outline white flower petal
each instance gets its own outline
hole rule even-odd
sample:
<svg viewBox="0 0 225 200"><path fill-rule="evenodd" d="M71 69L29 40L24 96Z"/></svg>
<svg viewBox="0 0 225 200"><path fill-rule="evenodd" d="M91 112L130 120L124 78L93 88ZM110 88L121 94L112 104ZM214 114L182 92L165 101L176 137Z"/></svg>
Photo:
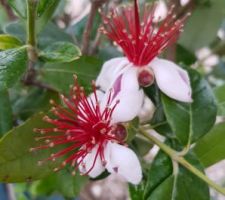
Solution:
<svg viewBox="0 0 225 200"><path fill-rule="evenodd" d="M113 91L107 90L105 95L100 104L102 111L103 111L107 104L110 94L111 91L112 93L112 100L110 106L112 107L117 103L115 102L119 101L112 115L112 123L123 122L129 121L136 117L138 114L141 108L143 101L144 97L144 93L142 89L139 89L139 86L137 78L137 69L133 67L129 66L127 66L116 80L111 87L111 88L115 89ZM119 82L121 83L116 83ZM116 84L116 89L115 87Z"/></svg>
<svg viewBox="0 0 225 200"><path fill-rule="evenodd" d="M109 142L108 143L105 150L106 167L109 172L118 174L125 178L127 181L133 184L139 184L142 178L142 171L140 163L137 156L136 155L132 150L124 146L115 143Z"/></svg>
<svg viewBox="0 0 225 200"><path fill-rule="evenodd" d="M120 74L124 67L128 65L129 63L128 59L125 57L118 57L120 58L115 58L108 61L103 64L102 69L100 73L97 78L96 83L96 85L100 87L101 90L105 91L110 87L112 83L118 75L119 74Z"/></svg>
<svg viewBox="0 0 225 200"><path fill-rule="evenodd" d="M95 146L90 153L89 152L83 160L84 167L81 163L79 166L79 169L81 173L85 174L88 170L90 170L93 165L93 162L94 164L94 165L93 169L87 174L91 177L94 178L100 175L105 169L105 168L102 164L102 162L99 155L98 154L97 159L96 156L98 146ZM95 164L94 162L95 158L96 158ZM79 161L82 159L79 159L78 162L79 164Z"/></svg>
<svg viewBox="0 0 225 200"><path fill-rule="evenodd" d="M114 101L115 103L118 98L119 102L114 111L112 115L112 123L123 122L129 121L135 118L138 114L140 111L142 103L143 105L144 93L142 89L141 90L137 90L126 92L127 91L121 92L119 93L115 99ZM113 106L113 103L112 104Z"/></svg>
<svg viewBox="0 0 225 200"><path fill-rule="evenodd" d="M155 106L151 100L146 95L144 98L144 101L140 111L139 112L138 116L140 120L141 123L146 122L151 120L154 114L156 108L155 107Z"/></svg>
<svg viewBox="0 0 225 200"><path fill-rule="evenodd" d="M172 62L167 60L155 58L149 65L153 70L158 87L167 95L172 98L179 101L186 102L192 102L192 96L191 98L192 92L189 77L187 72Z"/></svg>
<svg viewBox="0 0 225 200"><path fill-rule="evenodd" d="M104 93L102 91L98 90L96 90L96 93L97 99L100 103L102 99L104 97ZM96 104L96 100L95 95L96 94L92 93L88 96L88 101L91 105L91 100L95 106Z"/></svg>

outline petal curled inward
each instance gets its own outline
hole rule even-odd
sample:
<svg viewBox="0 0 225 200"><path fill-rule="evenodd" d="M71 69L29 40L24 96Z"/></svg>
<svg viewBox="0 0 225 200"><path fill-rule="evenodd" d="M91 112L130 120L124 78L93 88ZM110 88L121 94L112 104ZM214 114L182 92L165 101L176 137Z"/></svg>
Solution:
<svg viewBox="0 0 225 200"><path fill-rule="evenodd" d="M144 99L140 112L139 111L138 116L139 118L141 123L146 122L151 120L154 114L156 109L154 104L153 103L150 99L150 98L145 95Z"/></svg>
<svg viewBox="0 0 225 200"><path fill-rule="evenodd" d="M103 165L99 155L98 156L97 153L98 146L96 145L91 151L91 152L87 154L83 160L81 165L79 165L79 169L82 174L84 174L88 172L89 170L91 171L87 174L91 177L94 178L100 175L105 169L105 167ZM81 161L81 157L78 161L79 162ZM97 155L97 157L95 156ZM96 161L95 159L96 157Z"/></svg>
<svg viewBox="0 0 225 200"><path fill-rule="evenodd" d="M110 87L112 83L121 72L121 70L129 64L129 62L127 58L123 57L119 57L117 58L111 59L103 64L101 71L97 78L96 83L97 86L100 87L101 90L106 91Z"/></svg>
<svg viewBox="0 0 225 200"><path fill-rule="evenodd" d="M139 88L139 86L137 78L137 69L133 67L127 66L128 67L124 68L123 73L119 75L115 81L112 85L111 88L115 88L115 84L117 88L112 90L114 91L107 90L104 98L101 103L101 108L107 107L106 106L109 94L112 92L112 101L111 105L115 105L116 102L119 101L112 115L112 119L111 123L124 122L129 121L136 117L138 114L140 110L143 103L144 98L144 94L143 90Z"/></svg>
<svg viewBox="0 0 225 200"><path fill-rule="evenodd" d="M164 93L170 97L176 100L189 103L192 102L192 91L188 74L185 70L177 66L177 65L170 61L162 59L156 58L151 62L150 61L149 65L152 69L154 73L157 85L162 91Z"/></svg>
<svg viewBox="0 0 225 200"><path fill-rule="evenodd" d="M139 184L142 179L142 171L140 163L137 156L136 155L132 150L124 146L115 143L109 142L108 143L105 150L106 166L107 170L111 173L117 174L121 176L127 180L125 181L127 181L133 184Z"/></svg>

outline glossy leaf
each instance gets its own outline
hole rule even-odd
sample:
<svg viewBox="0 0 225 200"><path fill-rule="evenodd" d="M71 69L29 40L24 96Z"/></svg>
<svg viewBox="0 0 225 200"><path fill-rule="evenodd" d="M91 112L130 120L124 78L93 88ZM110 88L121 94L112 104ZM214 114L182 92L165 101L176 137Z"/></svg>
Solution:
<svg viewBox="0 0 225 200"><path fill-rule="evenodd" d="M27 52L25 47L20 47L22 48L17 48L0 52L0 90L11 87L12 85L16 83L25 71L26 70L27 62Z"/></svg>
<svg viewBox="0 0 225 200"><path fill-rule="evenodd" d="M145 183L142 181L139 185L135 185L129 184L129 189L130 199L133 200L144 200L143 195L144 190L145 186Z"/></svg>
<svg viewBox="0 0 225 200"><path fill-rule="evenodd" d="M61 1L51 0L39 0L37 10L37 16L38 16L37 20L37 24L38 32L40 32L50 19L54 13L57 7L60 2Z"/></svg>
<svg viewBox="0 0 225 200"><path fill-rule="evenodd" d="M81 176L78 174L77 174L74 176L72 176L70 170L68 169L64 169L57 173L52 174L44 179L39 181L33 188L34 193L45 195L49 195L55 192L59 192L65 197L70 198L74 197L78 195L81 189L87 181L87 176Z"/></svg>
<svg viewBox="0 0 225 200"><path fill-rule="evenodd" d="M26 32L25 27L23 23L19 21L14 21L16 22L12 22L6 25L3 30L4 30L5 33L13 36L17 38L25 43L26 39Z"/></svg>
<svg viewBox="0 0 225 200"><path fill-rule="evenodd" d="M63 41L70 42L72 43L73 41L72 37L57 26L54 24L50 22L45 26L45 27L42 32L38 35L38 44L40 48L40 49L44 49L48 47L50 45L55 42Z"/></svg>
<svg viewBox="0 0 225 200"><path fill-rule="evenodd" d="M6 11L2 5L0 5L0 30L4 29L3 28L9 21L10 20L8 15Z"/></svg>
<svg viewBox="0 0 225 200"><path fill-rule="evenodd" d="M189 65L193 64L196 60L196 58L194 54L193 53L189 51L181 45L178 44L176 50L176 62L179 63L183 63L187 65Z"/></svg>
<svg viewBox="0 0 225 200"><path fill-rule="evenodd" d="M153 144L149 142L149 141L144 138L140 137L135 137L132 141L130 145L132 148L133 149L134 149L137 154L141 156L145 156L150 150L153 146Z"/></svg>
<svg viewBox="0 0 225 200"><path fill-rule="evenodd" d="M145 194L143 199L148 200L176 200L187 199L210 200L209 189L206 183L201 180L196 176L190 172L185 168L175 163L172 163L172 161L164 152L160 151L155 158L149 172L149 176L146 189ZM199 162L193 154L189 154L186 158L190 163L202 171L203 171L203 168Z"/></svg>
<svg viewBox="0 0 225 200"><path fill-rule="evenodd" d="M39 55L41 59L47 62L71 62L77 59L81 56L81 53L79 48L73 44L68 42L57 42L48 46L48 47L41 51Z"/></svg>
<svg viewBox="0 0 225 200"><path fill-rule="evenodd" d="M42 32L39 33L37 38L38 42L38 47L41 49L47 48L50 45L55 42L64 41L69 42L73 42L73 41L72 37L54 24L52 23L48 23L44 28ZM4 32L8 34L12 35L18 38L22 41L25 42L26 40L26 32L24 24L19 21L17 21L9 24L4 28Z"/></svg>
<svg viewBox="0 0 225 200"><path fill-rule="evenodd" d="M25 120L35 113L42 111L42 112L46 112L51 108L51 104L49 103L50 99L52 99L56 102L60 101L59 100L59 94L56 92L34 88L31 89L27 91L23 93L26 93L24 94L20 94L20 96L15 97L17 98L15 102L13 103L13 107L14 115L18 118L24 120ZM16 93L13 91L12 91L12 92Z"/></svg>
<svg viewBox="0 0 225 200"><path fill-rule="evenodd" d="M223 0L217 0L215 1L210 1L210 3L206 5L202 5L196 6L191 16L187 21L187 23L184 28L184 33L182 33L181 38L179 43L186 47L188 49L194 51L202 47L209 45L217 36L217 32L222 23L223 17L224 19L225 5L225 1ZM202 16L207 16L207 20L204 20L206 19Z"/></svg>
<svg viewBox="0 0 225 200"><path fill-rule="evenodd" d="M8 0L8 2L13 9L19 17L24 18L26 18L27 11L26 0Z"/></svg>
<svg viewBox="0 0 225 200"><path fill-rule="evenodd" d="M49 157L57 149L49 149L41 150L34 152L30 152L30 148L35 147L39 145L35 138L38 134L33 132L33 128L37 127L38 128L42 128L49 127L42 119L45 114L38 114L25 122L24 124L13 129L6 134L0 141L0 182L22 182L36 180L40 179L52 173L54 168L59 165L59 159L55 162L50 161L42 164L43 165L38 165L38 161L43 160Z"/></svg>
<svg viewBox="0 0 225 200"><path fill-rule="evenodd" d="M189 142L193 143L196 141L210 130L214 124L216 117L217 109L215 100L212 92L206 80L203 79L199 73L194 70L189 69L189 74L191 82L193 103L189 104L182 103L171 99L168 97L162 94L162 99L163 105L167 120L176 136L184 146Z"/></svg>
<svg viewBox="0 0 225 200"><path fill-rule="evenodd" d="M224 122L214 126L212 130L207 134L199 141L197 143L195 147L194 146L194 150L199 159L203 164L206 167L208 167L224 159L225 159L225 124Z"/></svg>
<svg viewBox="0 0 225 200"><path fill-rule="evenodd" d="M91 81L96 79L98 73L102 64L101 60L91 57L82 56L77 60L74 61L70 63L50 64L45 65L45 66L42 70L42 75L41 80L47 83L58 90L64 93L69 91L69 85L74 83L73 82L73 76L75 73L78 77L78 81L80 81L81 85L90 87Z"/></svg>
<svg viewBox="0 0 225 200"><path fill-rule="evenodd" d="M0 50L4 50L18 47L22 45L21 41L19 40L15 37L10 35L9 35L4 34L0 35Z"/></svg>
<svg viewBox="0 0 225 200"><path fill-rule="evenodd" d="M2 135L11 129L13 125L13 117L11 105L8 92L7 90L2 90L4 91L0 91L0 136Z"/></svg>
<svg viewBox="0 0 225 200"><path fill-rule="evenodd" d="M218 111L218 115L225 116L225 85L221 85L223 86L216 87L214 90L214 93L217 100Z"/></svg>

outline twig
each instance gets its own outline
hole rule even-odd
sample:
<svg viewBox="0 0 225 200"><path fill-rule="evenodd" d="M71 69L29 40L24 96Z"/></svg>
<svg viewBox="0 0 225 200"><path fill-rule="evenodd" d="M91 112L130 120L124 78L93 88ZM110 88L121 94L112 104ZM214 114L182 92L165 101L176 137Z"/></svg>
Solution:
<svg viewBox="0 0 225 200"><path fill-rule="evenodd" d="M82 46L82 53L85 54L89 54L89 48L90 40L90 36L93 25L94 19L99 7L104 3L105 3L106 0L92 0L91 3L91 8L89 16L83 33Z"/></svg>
<svg viewBox="0 0 225 200"><path fill-rule="evenodd" d="M5 9L5 11L6 11L8 16L10 20L14 20L17 19L17 18L13 12L11 8L7 2L7 0L0 0L0 2Z"/></svg>
<svg viewBox="0 0 225 200"><path fill-rule="evenodd" d="M222 187L211 180L203 173L198 169L188 162L185 158L181 156L174 150L168 146L164 143L159 140L155 137L144 130L145 129L140 128L139 130L141 134L147 138L147 139L155 144L160 147L160 149L166 153L172 160L178 163L200 178L202 180L205 182L214 189L224 195L225 195L225 188Z"/></svg>
<svg viewBox="0 0 225 200"><path fill-rule="evenodd" d="M94 55L92 54L96 53L97 50L100 44L101 40L101 35L102 35L100 31L98 31L96 35L95 40L94 40L92 48L90 50L90 55Z"/></svg>
<svg viewBox="0 0 225 200"><path fill-rule="evenodd" d="M34 86L42 89L46 89L50 91L57 92L58 92L56 89L45 83L35 80L32 80L28 81L25 82L24 80L23 82L25 85L30 86Z"/></svg>

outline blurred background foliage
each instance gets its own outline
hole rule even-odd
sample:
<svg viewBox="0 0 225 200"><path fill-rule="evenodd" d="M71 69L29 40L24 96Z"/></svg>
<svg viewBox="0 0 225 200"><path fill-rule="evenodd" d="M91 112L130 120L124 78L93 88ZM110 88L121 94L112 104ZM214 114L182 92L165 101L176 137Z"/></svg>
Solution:
<svg viewBox="0 0 225 200"><path fill-rule="evenodd" d="M104 61L122 55L120 50L98 32L101 21L100 16L97 11L101 3L94 3L90 0L38 0L36 24L37 38L38 57L34 57L34 61L28 61L26 52L23 46L27 41L26 25L27 21L27 8L25 0L0 0L0 50L5 52L0 55L0 132L2 136L13 127L21 124L36 113L43 111L47 111L50 107L48 103L50 99L58 100L58 91L67 94L69 86L73 81L72 75L77 74L81 83L89 90L87 83L95 79ZM165 52L164 56L181 64L190 66L200 72L207 80L213 88L218 105L218 120L224 123L225 109L225 0L175 0L167 1L159 0L161 6L158 12L163 15L166 9L166 5L175 4L177 9L177 14L181 16L191 10L192 15L188 20L179 40ZM25 183L5 184L0 184L0 200L46 200L77 199L89 199L82 197L81 189L87 182L87 177L71 176L70 169L65 169L58 173L52 174L38 181L33 181L49 171L42 172L40 167L32 167L37 171L37 175L30 180L28 176ZM225 146L224 135L225 125L220 123L219 127L215 127L197 146L195 151L205 166L209 166L225 158L224 154ZM212 152L208 152L201 147L213 141L211 136L215 131L218 135L215 145L217 157ZM132 145L137 147L136 151L147 152L151 146L143 140L136 140ZM104 12L121 3L128 3L128 0L106 0L103 8ZM41 122L41 116L36 115L23 127L24 133L30 127L38 126ZM27 150L23 143L15 145L9 138L8 144L15 152L18 148ZM40 158L36 154L28 166L34 166ZM20 136L26 140L32 139L32 134L27 133ZM93 17L89 28L89 34L85 33L92 13ZM25 175L17 177L18 182L24 181ZM7 164L0 168L0 172L3 170L7 171ZM134 194L131 199L139 199ZM15 171L19 164L15 162ZM8 177L1 177L1 180L6 179ZM0 147L0 153L4 153ZM17 131L13 128L12 133ZM139 150L138 146L144 148ZM83 54L80 58L81 53L80 48ZM52 170L51 165L48 170ZM143 0L139 2L144 4ZM5 70L6 64L8 68Z"/></svg>

